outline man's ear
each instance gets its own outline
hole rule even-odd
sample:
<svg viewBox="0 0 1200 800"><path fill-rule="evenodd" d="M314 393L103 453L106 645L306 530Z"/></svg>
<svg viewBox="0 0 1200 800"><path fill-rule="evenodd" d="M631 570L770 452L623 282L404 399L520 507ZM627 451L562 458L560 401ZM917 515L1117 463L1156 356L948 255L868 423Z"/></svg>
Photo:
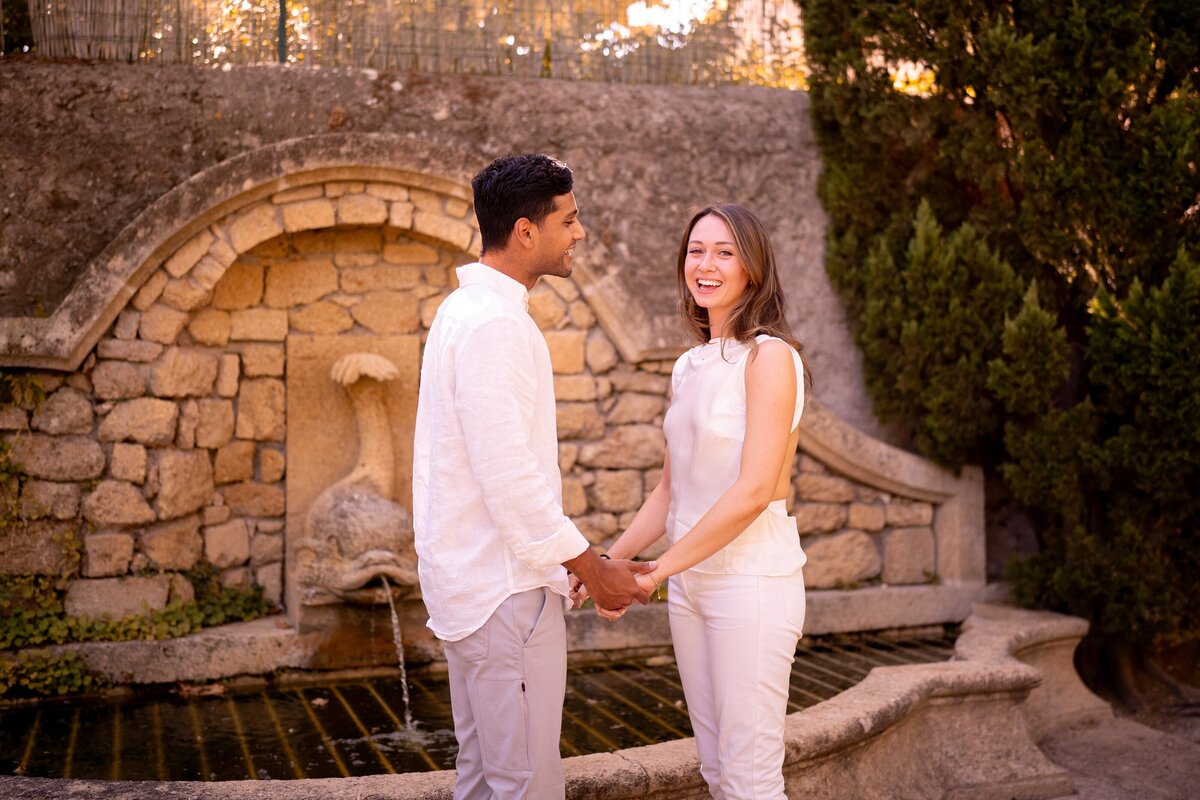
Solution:
<svg viewBox="0 0 1200 800"><path fill-rule="evenodd" d="M535 225L527 218L522 217L518 219L514 226L513 233L513 237L522 247L531 248L535 245L538 232L537 226Z"/></svg>

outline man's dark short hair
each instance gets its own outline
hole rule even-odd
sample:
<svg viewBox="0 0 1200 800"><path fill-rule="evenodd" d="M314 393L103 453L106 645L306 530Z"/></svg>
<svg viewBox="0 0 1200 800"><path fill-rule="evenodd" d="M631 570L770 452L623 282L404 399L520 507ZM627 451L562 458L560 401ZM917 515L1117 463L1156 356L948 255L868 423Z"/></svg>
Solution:
<svg viewBox="0 0 1200 800"><path fill-rule="evenodd" d="M495 249L502 249L507 245L517 219L526 218L537 226L553 211L555 198L572 192L573 182L571 170L562 162L543 154L521 154L498 158L479 172L473 179L474 206L481 234L483 252Z"/></svg>

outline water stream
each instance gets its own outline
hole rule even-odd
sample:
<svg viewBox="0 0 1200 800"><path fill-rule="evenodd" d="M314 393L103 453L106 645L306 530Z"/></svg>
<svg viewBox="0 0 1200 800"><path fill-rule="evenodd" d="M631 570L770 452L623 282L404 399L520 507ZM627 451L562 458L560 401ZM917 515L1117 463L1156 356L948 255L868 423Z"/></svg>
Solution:
<svg viewBox="0 0 1200 800"><path fill-rule="evenodd" d="M414 730L414 724L411 707L403 647L401 627L393 596L390 590L390 586L385 576L381 575L390 610L394 642L401 674L401 683L404 706L404 720L406 729L410 731Z"/></svg>

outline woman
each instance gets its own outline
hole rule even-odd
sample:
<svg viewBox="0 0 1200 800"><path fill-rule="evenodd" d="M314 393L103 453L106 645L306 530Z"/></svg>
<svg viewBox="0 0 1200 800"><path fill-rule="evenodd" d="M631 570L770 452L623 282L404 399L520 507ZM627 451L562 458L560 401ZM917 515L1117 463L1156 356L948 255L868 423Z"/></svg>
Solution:
<svg viewBox="0 0 1200 800"><path fill-rule="evenodd" d="M678 358L672 374L673 399L663 425L668 445L661 481L608 554L613 558L632 558L666 532L671 542L651 574L637 576L645 588L654 589L670 578L669 617L676 656L699 753L702 775L717 800L784 798L783 740L790 671L804 616L803 555L794 522L785 509L804 398L805 367L799 342L788 331L774 257L765 229L752 213L737 204L706 206L689 221L678 255L677 280L685 326L699 344ZM601 612L612 620L624 612Z"/></svg>

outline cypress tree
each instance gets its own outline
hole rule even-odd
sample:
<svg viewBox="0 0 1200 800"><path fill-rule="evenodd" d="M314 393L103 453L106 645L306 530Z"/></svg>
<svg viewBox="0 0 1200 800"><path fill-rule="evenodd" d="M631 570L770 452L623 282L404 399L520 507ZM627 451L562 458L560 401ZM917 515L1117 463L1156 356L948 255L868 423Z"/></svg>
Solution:
<svg viewBox="0 0 1200 800"><path fill-rule="evenodd" d="M869 387L880 415L911 433L913 447L953 468L974 461L1000 477L1034 522L1042 552L1010 572L1022 600L1089 617L1122 675L1136 659L1161 645L1200 640L1200 601L1188 590L1200 566L1200 237L1200 3L1177 0L983 3L976 0L802 0L814 122L825 164L819 191L830 217L826 267L857 322ZM1126 699L1139 699L1127 680Z"/></svg>

